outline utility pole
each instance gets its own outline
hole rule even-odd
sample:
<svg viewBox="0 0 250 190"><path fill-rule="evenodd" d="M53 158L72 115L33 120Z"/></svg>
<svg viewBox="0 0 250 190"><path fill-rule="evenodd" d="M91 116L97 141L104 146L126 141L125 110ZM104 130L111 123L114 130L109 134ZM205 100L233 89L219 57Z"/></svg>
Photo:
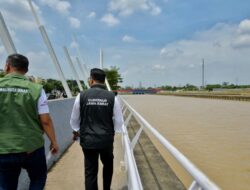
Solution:
<svg viewBox="0 0 250 190"><path fill-rule="evenodd" d="M142 89L142 82L140 80L139 85L139 89Z"/></svg>
<svg viewBox="0 0 250 190"><path fill-rule="evenodd" d="M37 25L39 29L45 44L46 44L48 50L51 58L55 66L62 83L63 86L68 98L71 98L72 96L70 89L67 83L63 73L57 57L54 50L49 38L46 31L44 26L40 23L38 16L34 8L31 0L28 0L28 2L34 17L36 21Z"/></svg>
<svg viewBox="0 0 250 190"><path fill-rule="evenodd" d="M204 59L202 59L202 89L206 88L205 87L205 68Z"/></svg>

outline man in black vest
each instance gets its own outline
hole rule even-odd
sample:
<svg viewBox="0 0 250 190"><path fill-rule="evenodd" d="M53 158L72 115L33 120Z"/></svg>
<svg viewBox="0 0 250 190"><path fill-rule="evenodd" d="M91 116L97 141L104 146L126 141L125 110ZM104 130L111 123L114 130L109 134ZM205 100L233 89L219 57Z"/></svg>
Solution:
<svg viewBox="0 0 250 190"><path fill-rule="evenodd" d="M74 134L74 138L79 135L80 137L80 144L82 147L85 159L85 190L97 190L98 188L97 182L98 166L99 154L103 165L103 190L110 190L113 172L113 147L115 131L122 132L123 118L119 102L115 97L114 93L107 91L104 83L106 75L102 69L93 68L90 73L89 83L91 88L77 96L75 102L72 112L70 123Z"/></svg>

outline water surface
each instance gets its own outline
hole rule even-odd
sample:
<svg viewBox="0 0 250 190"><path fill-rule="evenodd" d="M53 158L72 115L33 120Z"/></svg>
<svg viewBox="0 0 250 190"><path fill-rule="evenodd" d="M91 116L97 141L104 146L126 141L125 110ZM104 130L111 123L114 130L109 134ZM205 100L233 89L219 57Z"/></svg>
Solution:
<svg viewBox="0 0 250 190"><path fill-rule="evenodd" d="M245 190L250 189L250 102L246 102L223 100L195 98L167 96L147 95L129 95L123 97L152 125L199 168L212 180L223 189L232 190ZM152 139L169 164L171 165L185 185L189 186L190 182L190 178L169 155L164 149L153 137Z"/></svg>

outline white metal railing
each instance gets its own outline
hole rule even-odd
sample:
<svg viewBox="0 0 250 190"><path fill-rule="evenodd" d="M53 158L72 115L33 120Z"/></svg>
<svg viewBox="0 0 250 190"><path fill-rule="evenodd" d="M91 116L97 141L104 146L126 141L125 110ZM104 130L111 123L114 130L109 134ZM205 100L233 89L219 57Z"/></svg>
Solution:
<svg viewBox="0 0 250 190"><path fill-rule="evenodd" d="M137 167L135 162L133 150L139 138L141 133L144 129L148 129L161 143L172 155L180 164L193 178L193 182L188 189L191 190L220 190L220 188L215 184L203 173L189 160L179 151L154 128L150 124L131 106L126 102L123 98L119 97L123 105L122 110L123 108L123 116L128 109L130 113L125 120L123 138L123 142L125 154L125 159L128 171L128 188L134 190L139 190L143 189ZM141 126L134 138L130 141L128 136L127 129L128 124L132 116L136 117L135 118Z"/></svg>

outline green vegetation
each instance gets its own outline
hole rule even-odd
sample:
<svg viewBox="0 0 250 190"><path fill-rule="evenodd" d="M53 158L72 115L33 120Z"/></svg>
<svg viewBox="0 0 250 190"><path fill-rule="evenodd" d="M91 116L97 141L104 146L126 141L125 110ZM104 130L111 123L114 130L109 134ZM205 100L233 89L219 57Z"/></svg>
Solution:
<svg viewBox="0 0 250 190"><path fill-rule="evenodd" d="M56 94L58 97L58 94L64 93L64 89L62 84L61 81L53 79L40 79L38 83L42 85L44 89L47 94ZM119 83L123 82L121 76L119 72L119 68L115 67L111 67L110 69L104 69L107 76L107 79L112 89L112 90L116 90L120 88ZM72 95L77 95L80 91L77 84L76 80L67 80L67 83L72 93ZM87 88L83 81L80 81L84 89L88 89ZM0 77L4 77L4 72L0 72ZM32 80L35 81L35 78L33 77L28 77Z"/></svg>
<svg viewBox="0 0 250 190"><path fill-rule="evenodd" d="M176 91L180 90L185 91L198 91L199 89L199 88L195 86L190 84L186 84L185 86L178 86L180 87L174 86L170 86L166 85L168 86L163 86L159 87L160 89L170 91Z"/></svg>
<svg viewBox="0 0 250 190"><path fill-rule="evenodd" d="M122 79L120 74L119 72L119 68L115 67L111 67L110 69L104 69L105 73L106 73L107 79L109 83L112 90L117 90L121 88L119 85L119 83L122 83L123 79Z"/></svg>
<svg viewBox="0 0 250 190"><path fill-rule="evenodd" d="M226 82L224 82L220 85L221 84L210 84L206 85L206 88L205 89L209 91L213 91L212 90L217 88L218 89L239 89L250 88L250 85L238 85L230 84Z"/></svg>
<svg viewBox="0 0 250 190"><path fill-rule="evenodd" d="M46 80L41 82L41 85L42 83L44 89L46 93L50 93L54 90L58 90L63 91L63 87L60 81L53 79L48 79Z"/></svg>
<svg viewBox="0 0 250 190"><path fill-rule="evenodd" d="M57 96L62 93L64 93L64 89L62 84L61 81L53 79L49 79L45 80L46 79L40 79L38 83L42 85L44 89L47 94L56 94ZM77 95L80 91L77 84L76 80L67 80L67 83L72 93L72 95ZM84 89L86 89L87 88L83 81L80 81ZM4 72L0 72L0 78L5 76ZM31 79L32 79L32 77L28 77Z"/></svg>
<svg viewBox="0 0 250 190"><path fill-rule="evenodd" d="M64 92L64 89L62 84L61 81L53 79L48 79L41 82L41 85L42 83L44 89L46 93L52 93L57 91ZM67 83L73 95L77 95L80 91L77 84L76 80L67 80ZM86 89L86 86L85 86L83 81L80 81L84 89Z"/></svg>
<svg viewBox="0 0 250 190"><path fill-rule="evenodd" d="M238 85L230 84L226 82L221 83L223 84L209 84L203 89L206 91L213 91L215 89L239 89L250 88L250 85ZM199 87L190 84L186 84L185 86L172 86L166 85L168 86L163 86L159 87L160 89L168 91L198 91L199 89Z"/></svg>

